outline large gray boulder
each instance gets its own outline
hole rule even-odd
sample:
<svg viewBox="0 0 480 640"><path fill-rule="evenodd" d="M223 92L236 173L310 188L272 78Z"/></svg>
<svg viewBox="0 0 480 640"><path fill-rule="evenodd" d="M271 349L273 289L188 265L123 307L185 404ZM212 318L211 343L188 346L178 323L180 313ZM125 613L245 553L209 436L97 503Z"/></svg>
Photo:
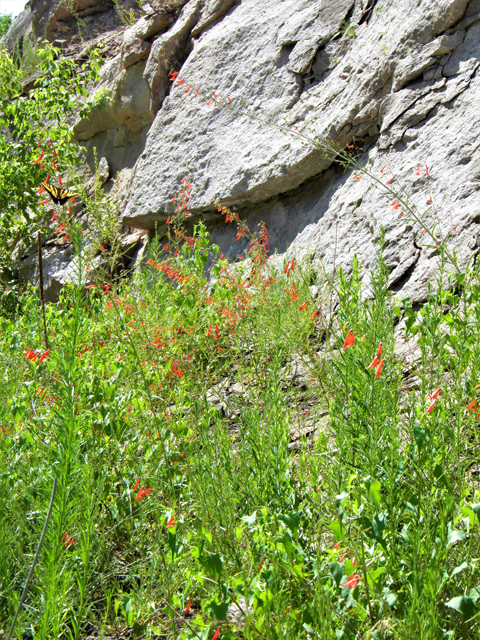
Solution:
<svg viewBox="0 0 480 640"><path fill-rule="evenodd" d="M200 32L193 30L185 46L185 62L173 64L185 83L174 83L157 99L151 77L160 85L168 75L164 42L189 21L204 22L196 0L189 0L176 24L161 36L162 44L153 44L144 70L156 116L149 130L144 151L137 160L124 211L124 224L146 228L162 223L173 210L171 200L185 174L194 186L190 210L211 220L214 237L233 256L241 248L232 229L215 216L212 200L234 207L255 226L262 219L268 224L272 248L310 254L328 269L341 265L347 269L355 252L367 267L375 261L381 227L385 227L392 288L419 300L424 299L439 255L437 249L423 246L422 226L408 221L390 206L395 195L375 186L375 179L392 180L391 187L418 207L418 214L428 210L426 221L441 234L452 233L451 242L463 267L477 249L476 236L480 229L479 177L480 81L477 75L480 52L480 0L444 0L433 3L419 3L415 0L383 0L377 3L358 0L271 0L267 4L251 0L237 2ZM282 134L279 125L333 141L343 149L354 141L365 150L360 159L371 169L374 179L364 176L358 181L301 137ZM213 92L223 97L223 105L206 104ZM238 111L222 108L228 96Z"/></svg>

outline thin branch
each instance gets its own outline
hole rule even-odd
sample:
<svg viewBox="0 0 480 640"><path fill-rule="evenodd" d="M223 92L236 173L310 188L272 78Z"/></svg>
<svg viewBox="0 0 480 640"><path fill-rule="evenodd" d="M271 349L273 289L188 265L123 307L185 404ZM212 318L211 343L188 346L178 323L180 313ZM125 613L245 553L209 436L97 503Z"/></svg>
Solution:
<svg viewBox="0 0 480 640"><path fill-rule="evenodd" d="M43 272L42 251L42 247L41 234L40 229L37 234L38 254L39 283L39 287L42 310L44 330L45 344L47 351L49 347L47 329L46 323L45 304L44 292L43 281Z"/></svg>
<svg viewBox="0 0 480 640"><path fill-rule="evenodd" d="M44 540L53 508L54 501L57 485L57 478L54 478L54 480L50 503L47 515L40 538L36 553L33 560L18 606L13 620L6 638L6 640L11 640L12 635L21 609L27 593L29 585L33 576L34 570L37 563Z"/></svg>

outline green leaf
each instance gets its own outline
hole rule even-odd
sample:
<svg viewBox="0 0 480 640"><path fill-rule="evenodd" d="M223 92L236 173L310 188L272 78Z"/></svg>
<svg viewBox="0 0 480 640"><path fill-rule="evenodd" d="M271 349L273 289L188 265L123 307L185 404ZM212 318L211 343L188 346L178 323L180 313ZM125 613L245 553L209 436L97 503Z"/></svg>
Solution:
<svg viewBox="0 0 480 640"><path fill-rule="evenodd" d="M199 560L202 565L210 575L213 575L216 579L220 576L223 566L223 560L220 554L205 554L200 557Z"/></svg>
<svg viewBox="0 0 480 640"><path fill-rule="evenodd" d="M455 568L452 572L451 576L452 578L455 574L456 575L469 567L468 563L467 562L463 562Z"/></svg>
<svg viewBox="0 0 480 640"><path fill-rule="evenodd" d="M390 607L394 606L398 599L397 595L393 592L387 587L383 588L383 593L385 597L387 603Z"/></svg>
<svg viewBox="0 0 480 640"><path fill-rule="evenodd" d="M381 501L381 482L377 480L370 485L369 490L368 489L370 498L374 501L377 506L379 506Z"/></svg>
<svg viewBox="0 0 480 640"><path fill-rule="evenodd" d="M282 514L278 516L278 519L285 524L292 533L295 533L298 529L301 518L301 514L297 512L292 512L287 515Z"/></svg>
<svg viewBox="0 0 480 640"><path fill-rule="evenodd" d="M471 507L477 517L477 518L480 523L480 503L474 503L476 504L472 504Z"/></svg>
<svg viewBox="0 0 480 640"><path fill-rule="evenodd" d="M139 638L145 634L146 626L141 624L136 621L133 624L133 634L134 638Z"/></svg>
<svg viewBox="0 0 480 640"><path fill-rule="evenodd" d="M210 602L209 607L213 612L215 617L219 620L226 620L229 607L229 603L225 602L218 604L215 602Z"/></svg>
<svg viewBox="0 0 480 640"><path fill-rule="evenodd" d="M465 534L463 531L457 530L452 530L448 532L447 541L447 545L451 545L458 541L464 541L465 539Z"/></svg>
<svg viewBox="0 0 480 640"><path fill-rule="evenodd" d="M342 564L334 562L330 562L328 566L329 566L331 572L334 580L338 588L344 575L344 568Z"/></svg>
<svg viewBox="0 0 480 640"><path fill-rule="evenodd" d="M369 584L372 588L376 586L377 586L377 582L379 578L385 571L385 567L376 567L378 568L373 571L369 571L367 574L367 580Z"/></svg>
<svg viewBox="0 0 480 640"><path fill-rule="evenodd" d="M448 603L447 601L446 606L455 610L462 614L464 620L467 621L475 615L477 608L474 601L469 597L463 595L452 598Z"/></svg>
<svg viewBox="0 0 480 640"><path fill-rule="evenodd" d="M241 518L247 525L249 528L253 528L256 522L257 516L257 512L255 511L252 515L248 516L245 516Z"/></svg>
<svg viewBox="0 0 480 640"><path fill-rule="evenodd" d="M448 490L451 490L451 483L449 477L444 473L443 466L438 464L436 464L433 472L436 479L440 481Z"/></svg>
<svg viewBox="0 0 480 640"><path fill-rule="evenodd" d="M429 430L420 426L419 424L415 424L413 430L414 438L420 450L424 448L429 439Z"/></svg>
<svg viewBox="0 0 480 640"><path fill-rule="evenodd" d="M328 526L333 532L338 541L342 541L344 539L345 535L345 529L341 523L337 520L333 520Z"/></svg>

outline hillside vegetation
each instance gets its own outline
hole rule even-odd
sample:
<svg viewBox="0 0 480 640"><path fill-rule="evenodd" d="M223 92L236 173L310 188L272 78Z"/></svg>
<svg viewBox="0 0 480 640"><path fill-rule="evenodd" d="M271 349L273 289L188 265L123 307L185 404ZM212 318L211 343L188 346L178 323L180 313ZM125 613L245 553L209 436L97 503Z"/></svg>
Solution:
<svg viewBox="0 0 480 640"><path fill-rule="evenodd" d="M247 253L232 264L222 255L201 223L189 224L188 200L191 188L186 179L179 192L177 212L168 223L168 243L151 240L142 268L117 274L119 248L113 240L92 258L91 235L66 204L57 207L59 229L75 250L72 281L43 313L38 287L5 284L0 315L0 626L7 633L14 618L46 520L46 536L12 637L34 639L101 637L206 639L480 638L479 609L480 498L478 494L480 282L475 264L461 273L446 240L438 243L438 278L421 310L391 294L382 240L376 263L368 274L355 259L350 274L330 269L315 273L308 258L270 256L266 226L250 231L229 209L221 210L227 221L238 221L238 238L249 238ZM17 155L22 179L37 187L47 168L59 173L62 144L29 126L15 131L22 144L4 138L4 148ZM417 346L417 360L401 363L395 344L404 337ZM46 71L60 83L74 72L57 66L53 55L45 58ZM3 246L15 236L15 212L11 207L4 219L9 234ZM3 179L0 203L10 202L11 190ZM24 201L36 206L37 193L31 188ZM419 225L422 219L406 204L404 210ZM28 214L21 233L34 229ZM39 127L45 114L37 111Z"/></svg>

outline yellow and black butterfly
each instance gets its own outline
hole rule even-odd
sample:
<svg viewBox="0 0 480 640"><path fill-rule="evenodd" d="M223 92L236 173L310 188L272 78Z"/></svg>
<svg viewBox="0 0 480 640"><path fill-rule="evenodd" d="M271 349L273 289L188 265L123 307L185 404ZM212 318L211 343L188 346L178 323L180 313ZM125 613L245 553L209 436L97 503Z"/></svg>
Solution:
<svg viewBox="0 0 480 640"><path fill-rule="evenodd" d="M49 194L54 203L64 205L69 199L80 196L75 192L51 185L43 182L41 185Z"/></svg>

